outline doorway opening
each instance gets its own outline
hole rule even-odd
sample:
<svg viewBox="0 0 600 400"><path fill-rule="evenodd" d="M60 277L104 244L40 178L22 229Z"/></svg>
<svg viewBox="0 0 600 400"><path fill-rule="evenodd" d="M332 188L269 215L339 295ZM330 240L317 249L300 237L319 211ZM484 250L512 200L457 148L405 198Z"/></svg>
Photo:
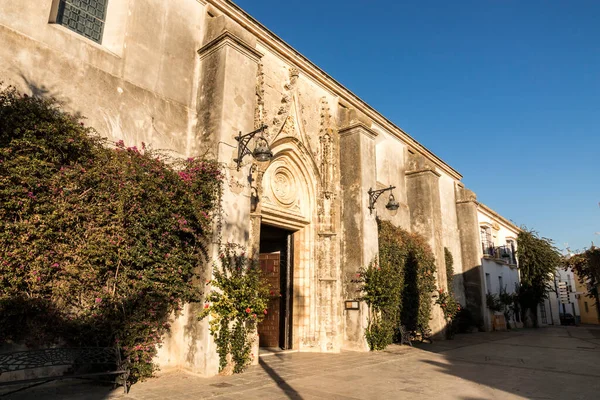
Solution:
<svg viewBox="0 0 600 400"><path fill-rule="evenodd" d="M272 294L265 319L258 325L259 341L260 347L275 350L287 350L292 349L292 323L293 251L293 232L273 226L262 224L260 232L259 259L261 269L271 287Z"/></svg>

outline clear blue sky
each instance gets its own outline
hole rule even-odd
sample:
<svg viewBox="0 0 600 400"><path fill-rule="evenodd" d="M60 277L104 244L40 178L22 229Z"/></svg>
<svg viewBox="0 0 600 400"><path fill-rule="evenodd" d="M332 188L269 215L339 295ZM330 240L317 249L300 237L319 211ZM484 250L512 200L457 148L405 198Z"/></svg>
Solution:
<svg viewBox="0 0 600 400"><path fill-rule="evenodd" d="M443 1L405 1L310 0L298 1L264 0L236 0L237 4L272 31L460 172L465 185L476 192L480 201L516 223L536 230L542 235L553 239L558 247L563 248L567 242L572 250L589 247L592 240L600 244L600 191L600 1L509 1L503 0Z"/></svg>

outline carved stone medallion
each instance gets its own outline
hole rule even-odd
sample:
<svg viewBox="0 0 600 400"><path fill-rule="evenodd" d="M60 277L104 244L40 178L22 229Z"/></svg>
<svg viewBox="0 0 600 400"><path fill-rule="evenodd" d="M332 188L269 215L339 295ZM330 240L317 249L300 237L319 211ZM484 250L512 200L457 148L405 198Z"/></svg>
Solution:
<svg viewBox="0 0 600 400"><path fill-rule="evenodd" d="M297 201L297 194L298 190L296 180L294 176L290 170L284 166L279 166L272 174L270 183L272 192L275 200L283 206L290 207Z"/></svg>

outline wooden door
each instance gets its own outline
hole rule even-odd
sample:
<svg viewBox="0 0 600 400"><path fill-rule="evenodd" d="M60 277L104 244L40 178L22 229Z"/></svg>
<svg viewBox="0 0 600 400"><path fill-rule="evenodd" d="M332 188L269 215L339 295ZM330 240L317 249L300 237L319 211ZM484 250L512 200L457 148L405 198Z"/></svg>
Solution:
<svg viewBox="0 0 600 400"><path fill-rule="evenodd" d="M270 347L275 348L280 346L280 321L281 299L280 295L281 289L281 267L280 252L273 253L259 254L260 267L271 288L272 294L267 311L268 312L264 320L258 325L259 343L260 347Z"/></svg>

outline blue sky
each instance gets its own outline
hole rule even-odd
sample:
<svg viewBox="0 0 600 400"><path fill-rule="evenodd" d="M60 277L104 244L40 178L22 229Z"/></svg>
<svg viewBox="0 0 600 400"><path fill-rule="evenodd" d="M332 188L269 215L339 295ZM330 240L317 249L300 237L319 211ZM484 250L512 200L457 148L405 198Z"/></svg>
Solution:
<svg viewBox="0 0 600 400"><path fill-rule="evenodd" d="M600 194L600 1L486 1L405 1L307 0L302 1L236 0L237 4L272 31L460 172L465 185L477 193L479 200L519 225L525 225L554 240L558 247L564 248L566 242L572 250L590 246L592 240L600 245Z"/></svg>

